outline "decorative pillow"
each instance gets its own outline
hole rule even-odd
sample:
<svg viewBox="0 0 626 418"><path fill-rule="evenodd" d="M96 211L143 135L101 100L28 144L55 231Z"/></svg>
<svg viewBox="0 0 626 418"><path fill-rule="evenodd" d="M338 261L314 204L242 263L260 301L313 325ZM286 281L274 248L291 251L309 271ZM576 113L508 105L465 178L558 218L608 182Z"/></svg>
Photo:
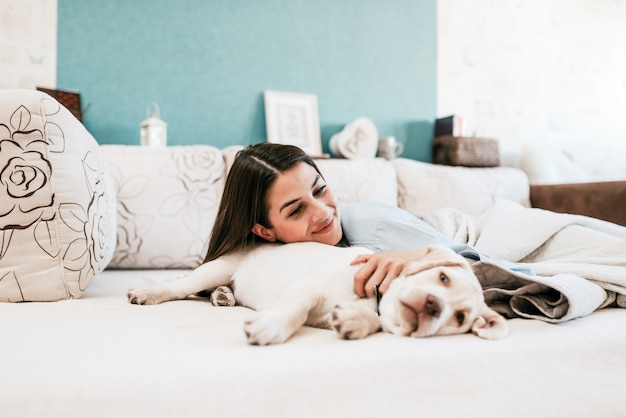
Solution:
<svg viewBox="0 0 626 418"><path fill-rule="evenodd" d="M115 196L107 166L96 141L76 118L65 108L47 94L32 90L0 90L0 301L50 301L79 297L95 275L105 268L112 256L115 244Z"/></svg>
<svg viewBox="0 0 626 418"><path fill-rule="evenodd" d="M569 183L586 182L593 181L592 176L586 173L582 165L577 163L567 151L554 144L543 140L541 144L528 144L523 146L518 161L518 167L526 173L529 178L530 184L548 184ZM580 147L588 152L589 147Z"/></svg>
<svg viewBox="0 0 626 418"><path fill-rule="evenodd" d="M398 180L398 205L412 214L418 215L427 214L442 208L455 208L469 214L477 215L493 205L497 199L507 199L529 207L529 186L528 179L524 172L516 168L504 167L482 168L438 165L402 158L392 160Z"/></svg>
<svg viewBox="0 0 626 418"><path fill-rule="evenodd" d="M340 204L370 201L376 201L396 206L398 193L396 175L393 167L389 161L379 158L350 160L342 159L320 159L315 161L327 182L332 189Z"/></svg>
<svg viewBox="0 0 626 418"><path fill-rule="evenodd" d="M112 145L102 145L101 148L108 160L117 192L118 214L117 247L109 267L122 268L196 268L202 260L217 212L225 180L225 166L222 152L215 147L203 145L159 147Z"/></svg>
<svg viewBox="0 0 626 418"><path fill-rule="evenodd" d="M369 201L375 201L385 203L393 206L397 206L397 181L394 167L387 160L380 158L365 158L350 160L341 158L337 159L316 159L315 163L332 189L339 203L342 204ZM245 146L235 145L227 147L222 150L226 167L228 173L237 154Z"/></svg>

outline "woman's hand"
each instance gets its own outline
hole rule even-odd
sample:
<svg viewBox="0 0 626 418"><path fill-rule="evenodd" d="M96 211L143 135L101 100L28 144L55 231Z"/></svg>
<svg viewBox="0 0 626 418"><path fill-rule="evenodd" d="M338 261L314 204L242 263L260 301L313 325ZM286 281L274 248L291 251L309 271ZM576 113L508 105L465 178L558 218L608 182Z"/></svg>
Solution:
<svg viewBox="0 0 626 418"><path fill-rule="evenodd" d="M360 297L371 297L375 295L374 287L378 284L380 294L384 293L389 288L391 281L399 276L408 262L418 260L426 254L426 249L416 249L414 250L381 252L372 254L360 255L351 262L351 265L363 264L359 270L355 273L354 280L354 292Z"/></svg>

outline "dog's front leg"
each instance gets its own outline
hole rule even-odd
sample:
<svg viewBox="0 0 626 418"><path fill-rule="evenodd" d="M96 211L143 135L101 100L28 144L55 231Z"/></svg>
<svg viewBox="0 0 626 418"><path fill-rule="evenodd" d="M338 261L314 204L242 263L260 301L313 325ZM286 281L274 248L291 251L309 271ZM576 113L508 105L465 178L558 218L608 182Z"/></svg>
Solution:
<svg viewBox="0 0 626 418"><path fill-rule="evenodd" d="M195 269L187 275L172 281L128 290L127 296L130 303L144 305L158 304L163 302L183 299L190 295L195 294L204 290L212 290L220 286L231 284L231 279L240 261L240 256L236 254L232 254L203 264Z"/></svg>
<svg viewBox="0 0 626 418"><path fill-rule="evenodd" d="M372 308L372 302L369 300L361 299L356 301L342 303L335 306L331 314L331 325L343 339L362 339L380 330L381 326L380 318Z"/></svg>
<svg viewBox="0 0 626 418"><path fill-rule="evenodd" d="M271 309L262 310L254 313L251 318L245 321L244 330L249 344L257 345L280 344L286 341L305 324L310 313L322 300L322 296L301 280L291 284L282 292L277 304Z"/></svg>

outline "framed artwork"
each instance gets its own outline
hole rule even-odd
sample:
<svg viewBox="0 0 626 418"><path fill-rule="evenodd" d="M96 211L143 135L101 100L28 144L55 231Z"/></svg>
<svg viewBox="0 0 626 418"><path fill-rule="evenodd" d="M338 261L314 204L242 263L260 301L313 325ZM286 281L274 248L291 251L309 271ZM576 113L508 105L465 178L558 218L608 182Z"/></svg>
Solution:
<svg viewBox="0 0 626 418"><path fill-rule="evenodd" d="M322 155L321 139L317 97L313 94L292 93L266 90L264 94L264 101L266 121L267 141L273 143L288 144L300 147L308 154L312 156Z"/></svg>

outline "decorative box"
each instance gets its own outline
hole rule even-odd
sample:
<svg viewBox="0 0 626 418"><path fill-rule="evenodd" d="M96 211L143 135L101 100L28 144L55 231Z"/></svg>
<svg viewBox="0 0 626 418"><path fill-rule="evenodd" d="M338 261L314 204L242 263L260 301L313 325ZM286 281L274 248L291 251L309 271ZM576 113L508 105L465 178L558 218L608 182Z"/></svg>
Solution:
<svg viewBox="0 0 626 418"><path fill-rule="evenodd" d="M432 149L434 163L455 166L484 167L491 167L500 165L499 154L498 141L493 139L470 137L444 136L433 138Z"/></svg>

